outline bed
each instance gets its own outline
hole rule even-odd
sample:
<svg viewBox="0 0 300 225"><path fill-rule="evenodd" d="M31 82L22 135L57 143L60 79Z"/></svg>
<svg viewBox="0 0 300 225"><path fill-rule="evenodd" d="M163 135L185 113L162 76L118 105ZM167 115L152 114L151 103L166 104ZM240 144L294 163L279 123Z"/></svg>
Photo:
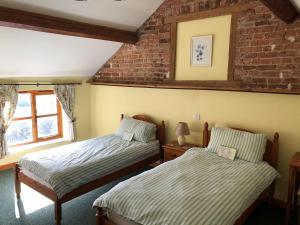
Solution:
<svg viewBox="0 0 300 225"><path fill-rule="evenodd" d="M261 200L266 199L272 202L274 191L275 179L278 175L276 170L278 151L278 144L279 134L275 133L273 141L267 140L264 145L261 157L264 161L257 163L250 162L240 159L231 160L222 158L210 150L211 131L207 128L209 124L205 123L203 134L203 148L193 148L174 160L166 162L151 170L145 172L120 183L97 199L93 205L97 210L97 225L158 225L162 224L167 225L173 224L190 225L196 224L207 225L242 225ZM249 131L234 128L229 130L245 132L252 135Z"/></svg>
<svg viewBox="0 0 300 225"><path fill-rule="evenodd" d="M23 157L15 167L15 187L17 198L20 198L21 188L21 182L54 201L55 205L55 219L57 225L61 225L61 205L66 202L128 174L146 168L151 164L163 158L162 146L165 141L165 130L164 121L157 125L149 116L143 115L136 115L131 118L124 118L122 113L120 127L118 131L121 135L107 135L79 142L40 152L29 154ZM135 124L130 128L135 132L137 129L139 132L146 127L154 128L152 134L147 129L148 135L153 135L152 139L146 142L137 141L133 139L134 135L140 135L136 138L143 138L142 133L131 133L126 131L126 124L129 120ZM128 140L128 134L132 136Z"/></svg>

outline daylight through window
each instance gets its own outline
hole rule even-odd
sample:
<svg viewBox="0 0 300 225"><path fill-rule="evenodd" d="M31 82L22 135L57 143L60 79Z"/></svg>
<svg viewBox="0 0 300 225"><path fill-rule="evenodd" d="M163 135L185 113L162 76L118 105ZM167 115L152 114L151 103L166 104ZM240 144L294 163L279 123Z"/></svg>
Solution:
<svg viewBox="0 0 300 225"><path fill-rule="evenodd" d="M34 143L59 138L63 136L61 107L53 91L49 90L50 91L29 91L19 92L17 108L12 122L7 131L6 135L8 146L13 146Z"/></svg>

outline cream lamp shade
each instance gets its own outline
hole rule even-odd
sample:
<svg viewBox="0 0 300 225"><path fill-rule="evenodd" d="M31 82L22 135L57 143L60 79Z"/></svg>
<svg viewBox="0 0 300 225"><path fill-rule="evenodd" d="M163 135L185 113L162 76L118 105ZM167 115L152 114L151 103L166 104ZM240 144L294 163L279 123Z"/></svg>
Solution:
<svg viewBox="0 0 300 225"><path fill-rule="evenodd" d="M188 125L186 122L179 122L177 125L176 130L176 134L178 137L178 144L180 145L184 145L185 141L185 139L184 135L189 135L190 133Z"/></svg>

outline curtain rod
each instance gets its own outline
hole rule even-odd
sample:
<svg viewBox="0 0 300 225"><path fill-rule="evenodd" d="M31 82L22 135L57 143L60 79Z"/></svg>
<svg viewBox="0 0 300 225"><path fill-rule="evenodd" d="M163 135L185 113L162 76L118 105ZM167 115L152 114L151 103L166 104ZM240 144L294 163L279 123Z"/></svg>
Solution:
<svg viewBox="0 0 300 225"><path fill-rule="evenodd" d="M50 85L82 85L82 83L80 82L48 82L46 81L41 83L37 82L31 82L25 83L27 82L22 83L24 82L14 83L0 83L0 85L31 85L35 86Z"/></svg>

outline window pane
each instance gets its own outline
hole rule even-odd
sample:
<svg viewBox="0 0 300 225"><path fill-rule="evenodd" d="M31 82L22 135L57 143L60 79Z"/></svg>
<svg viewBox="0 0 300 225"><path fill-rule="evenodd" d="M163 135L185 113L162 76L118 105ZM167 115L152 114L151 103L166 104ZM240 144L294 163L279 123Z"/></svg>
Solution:
<svg viewBox="0 0 300 225"><path fill-rule="evenodd" d="M57 105L56 96L53 94L49 95L37 95L36 98L36 103L37 115L42 115L53 114L57 113Z"/></svg>
<svg viewBox="0 0 300 225"><path fill-rule="evenodd" d="M39 118L37 119L38 129L38 137L44 137L53 136L58 134L58 121L57 116L50 116L52 117L47 117Z"/></svg>
<svg viewBox="0 0 300 225"><path fill-rule="evenodd" d="M30 94L26 93L24 94L22 93L18 95L18 101L16 110L14 116L14 118L18 118L29 117L31 116L31 98Z"/></svg>
<svg viewBox="0 0 300 225"><path fill-rule="evenodd" d="M33 141L32 130L32 120L30 119L26 120L13 121L9 127L6 134L7 142L8 146L20 144L24 143L31 142Z"/></svg>

